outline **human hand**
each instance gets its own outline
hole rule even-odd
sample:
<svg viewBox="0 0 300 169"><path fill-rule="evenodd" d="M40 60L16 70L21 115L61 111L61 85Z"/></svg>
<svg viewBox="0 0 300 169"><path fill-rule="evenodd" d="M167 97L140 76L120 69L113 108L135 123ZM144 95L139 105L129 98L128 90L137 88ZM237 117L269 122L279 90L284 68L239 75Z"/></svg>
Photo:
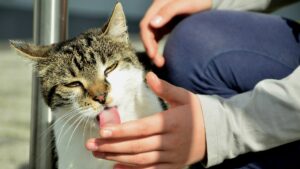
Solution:
<svg viewBox="0 0 300 169"><path fill-rule="evenodd" d="M206 10L211 9L212 5L212 0L153 0L152 6L151 5L140 23L140 32L141 38L147 53L153 61L156 66L161 67L164 65L164 59L158 52L158 42L164 35L170 31L168 23L176 16L181 15L187 15L198 12Z"/></svg>
<svg viewBox="0 0 300 169"><path fill-rule="evenodd" d="M100 134L102 138L97 138L89 139L86 144L87 149L93 152L94 156L100 158L118 162L114 169L181 169L185 166L194 163L203 159L205 155L205 135L203 117L200 103L196 95L182 88L177 87L157 78L154 73L148 73L146 77L148 84L155 94L167 101L170 106L168 110L161 112L145 118L134 121L124 123L120 125L108 126L101 129Z"/></svg>

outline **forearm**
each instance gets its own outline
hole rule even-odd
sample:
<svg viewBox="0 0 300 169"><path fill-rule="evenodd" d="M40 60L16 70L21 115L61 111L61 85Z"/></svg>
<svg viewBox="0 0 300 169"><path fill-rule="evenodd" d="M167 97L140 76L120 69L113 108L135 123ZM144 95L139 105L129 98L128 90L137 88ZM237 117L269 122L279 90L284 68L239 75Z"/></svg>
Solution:
<svg viewBox="0 0 300 169"><path fill-rule="evenodd" d="M223 160L233 158L241 154L249 152L263 151L274 147L295 141L300 139L300 106L299 102L300 98L300 83L298 82L300 78L300 66L298 69L290 76L282 80L265 80L259 83L252 92L250 92L238 95L226 100L218 97L200 95L199 97L202 105L203 111L206 134L207 150L207 167L221 163Z"/></svg>
<svg viewBox="0 0 300 169"><path fill-rule="evenodd" d="M238 10L263 10L267 8L271 1L272 0L258 0L260 1L254 0L212 0L213 2L213 9L221 9Z"/></svg>

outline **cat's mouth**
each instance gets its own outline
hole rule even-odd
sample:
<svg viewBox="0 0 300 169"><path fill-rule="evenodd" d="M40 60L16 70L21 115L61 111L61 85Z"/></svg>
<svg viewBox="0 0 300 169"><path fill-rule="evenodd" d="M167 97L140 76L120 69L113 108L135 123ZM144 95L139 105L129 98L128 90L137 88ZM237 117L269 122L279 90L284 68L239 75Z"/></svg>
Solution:
<svg viewBox="0 0 300 169"><path fill-rule="evenodd" d="M120 116L117 106L112 106L114 107L105 107L101 112L100 111L96 117L96 121L99 127L99 128L104 127L107 125L114 124L119 124L121 123Z"/></svg>

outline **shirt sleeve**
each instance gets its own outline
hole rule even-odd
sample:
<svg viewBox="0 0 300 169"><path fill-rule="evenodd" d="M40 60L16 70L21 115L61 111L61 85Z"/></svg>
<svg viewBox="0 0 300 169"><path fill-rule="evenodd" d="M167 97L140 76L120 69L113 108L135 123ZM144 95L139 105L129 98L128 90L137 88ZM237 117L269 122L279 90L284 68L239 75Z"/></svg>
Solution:
<svg viewBox="0 0 300 169"><path fill-rule="evenodd" d="M249 152L256 152L266 150L281 145L295 141L300 139L300 65L291 75L281 80L264 80L257 84L252 91L234 96L229 99L224 99L217 96L198 95L202 105L205 127L207 147L207 160L202 165L209 167L220 163L226 159L230 159L242 154Z"/></svg>
<svg viewBox="0 0 300 169"><path fill-rule="evenodd" d="M234 10L253 10L257 11L266 9L270 3L272 1L270 0L213 0L212 3L213 7L211 8L216 9Z"/></svg>

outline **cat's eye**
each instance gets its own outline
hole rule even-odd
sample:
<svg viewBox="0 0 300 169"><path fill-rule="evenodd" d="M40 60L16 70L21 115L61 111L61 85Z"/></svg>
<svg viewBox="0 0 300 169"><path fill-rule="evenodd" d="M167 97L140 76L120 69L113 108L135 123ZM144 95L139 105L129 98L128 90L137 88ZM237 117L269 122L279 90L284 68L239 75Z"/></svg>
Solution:
<svg viewBox="0 0 300 169"><path fill-rule="evenodd" d="M116 69L117 65L118 67L118 62L116 62L107 68L106 69L104 72L105 76L107 75L115 69Z"/></svg>
<svg viewBox="0 0 300 169"><path fill-rule="evenodd" d="M64 85L67 87L73 88L76 87L83 87L83 84L79 81L76 81L72 82Z"/></svg>

